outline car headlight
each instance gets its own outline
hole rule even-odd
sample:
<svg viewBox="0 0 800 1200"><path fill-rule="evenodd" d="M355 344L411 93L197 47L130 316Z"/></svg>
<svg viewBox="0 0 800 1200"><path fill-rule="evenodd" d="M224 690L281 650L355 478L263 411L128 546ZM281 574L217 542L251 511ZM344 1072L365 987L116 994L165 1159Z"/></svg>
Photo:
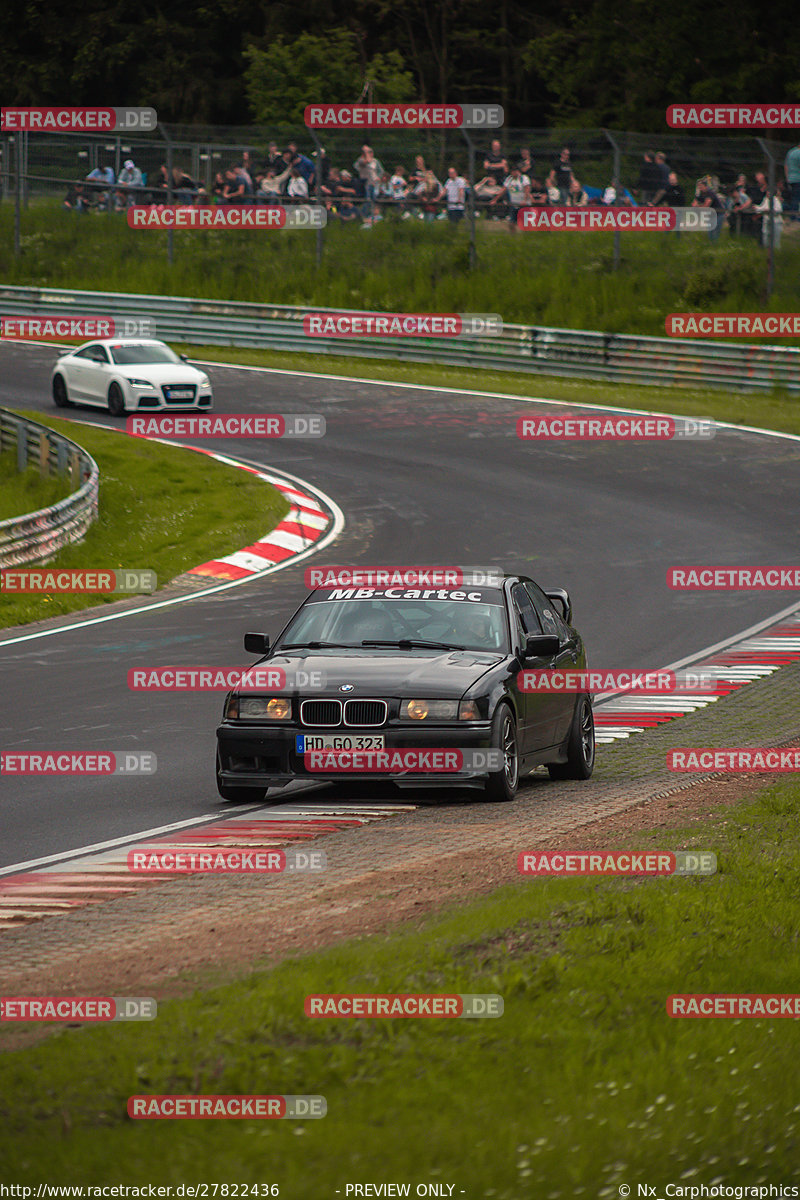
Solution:
<svg viewBox="0 0 800 1200"><path fill-rule="evenodd" d="M130 379L129 382L131 386L155 390L155 385L148 381L141 379Z"/></svg>
<svg viewBox="0 0 800 1200"><path fill-rule="evenodd" d="M225 715L227 719L249 719L258 718L279 721L287 721L291 719L291 702L288 698L276 697L241 697L237 695L232 695L227 703Z"/></svg>
<svg viewBox="0 0 800 1200"><path fill-rule="evenodd" d="M199 386L202 388L210 388L211 386L209 378L205 375L202 375L199 381Z"/></svg>
<svg viewBox="0 0 800 1200"><path fill-rule="evenodd" d="M412 699L401 702L400 713L401 718L417 720L455 720L458 716L459 704L457 700L428 699Z"/></svg>

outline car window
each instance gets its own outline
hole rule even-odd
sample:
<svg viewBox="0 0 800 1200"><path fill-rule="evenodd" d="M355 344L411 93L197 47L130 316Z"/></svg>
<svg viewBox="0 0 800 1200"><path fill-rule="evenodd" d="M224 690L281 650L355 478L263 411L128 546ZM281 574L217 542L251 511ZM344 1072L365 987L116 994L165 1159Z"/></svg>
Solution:
<svg viewBox="0 0 800 1200"><path fill-rule="evenodd" d="M162 343L148 342L133 344L118 344L111 347L114 364L122 365L180 363L180 359L169 347Z"/></svg>
<svg viewBox="0 0 800 1200"><path fill-rule="evenodd" d="M535 583L529 582L525 585L527 591L531 598L539 618L544 633L558 636L562 641L567 640L571 635L569 629L543 591Z"/></svg>
<svg viewBox="0 0 800 1200"><path fill-rule="evenodd" d="M96 361L102 357L102 361L108 361L103 348L97 344L93 344L85 347L75 353L74 357L79 357L91 361Z"/></svg>
<svg viewBox="0 0 800 1200"><path fill-rule="evenodd" d="M300 642L312 640L343 642L349 646L360 646L363 640L387 640L418 639L451 643L473 650L491 652L505 651L507 647L503 606L492 602L473 602L438 600L394 600L377 599L309 602L296 616L281 638L282 643Z"/></svg>
<svg viewBox="0 0 800 1200"><path fill-rule="evenodd" d="M542 633L542 627L530 597L522 584L516 584L512 590L512 596L517 613L521 623L524 634L529 635L537 635Z"/></svg>

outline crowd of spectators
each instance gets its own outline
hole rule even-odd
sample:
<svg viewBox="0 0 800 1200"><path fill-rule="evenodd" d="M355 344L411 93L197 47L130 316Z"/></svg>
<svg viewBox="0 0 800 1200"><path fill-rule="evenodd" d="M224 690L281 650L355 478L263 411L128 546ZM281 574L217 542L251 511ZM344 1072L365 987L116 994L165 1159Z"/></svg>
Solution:
<svg viewBox="0 0 800 1200"><path fill-rule="evenodd" d="M463 221L471 186L455 165L449 167L442 181L418 154L410 171L400 164L388 171L370 145L365 144L349 169L331 164L324 149L305 155L293 141L282 150L272 141L261 159L246 149L238 162L217 173L209 190L179 167L172 168L172 180L164 164L152 181L128 158L116 178L111 165L97 165L82 182L72 185L63 206L81 211L91 209L122 211L131 204L181 203L185 204L254 205L323 203L330 218L368 228L391 214L400 219ZM529 146L521 148L515 156L504 152L500 140L493 140L486 154L479 156L473 195L477 214L488 220L507 221L514 228L520 207L562 205L574 206L613 205L685 207L686 193L664 152L645 152L635 188L631 191L614 178L604 187L587 185L577 177L570 147L564 147L555 160L536 169ZM769 225L769 198L765 173L757 171L752 182L743 174L724 188L716 175L707 174L697 180L690 206L714 209L721 216L709 237L718 240L726 223L732 236L750 237L767 244ZM787 218L797 220L800 207L800 148L798 144L787 153L783 180L777 180L773 204L775 245L780 244L785 203Z"/></svg>

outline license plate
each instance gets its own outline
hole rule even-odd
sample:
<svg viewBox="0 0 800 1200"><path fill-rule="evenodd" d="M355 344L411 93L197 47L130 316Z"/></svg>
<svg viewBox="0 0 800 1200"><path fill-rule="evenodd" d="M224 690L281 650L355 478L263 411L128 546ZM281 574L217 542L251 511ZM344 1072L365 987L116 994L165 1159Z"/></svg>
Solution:
<svg viewBox="0 0 800 1200"><path fill-rule="evenodd" d="M296 735L296 753L302 755L311 751L326 750L384 750L384 735L355 734L319 735Z"/></svg>
<svg viewBox="0 0 800 1200"><path fill-rule="evenodd" d="M184 389L172 388L167 393L169 399L192 399L194 394L193 389L182 388Z"/></svg>

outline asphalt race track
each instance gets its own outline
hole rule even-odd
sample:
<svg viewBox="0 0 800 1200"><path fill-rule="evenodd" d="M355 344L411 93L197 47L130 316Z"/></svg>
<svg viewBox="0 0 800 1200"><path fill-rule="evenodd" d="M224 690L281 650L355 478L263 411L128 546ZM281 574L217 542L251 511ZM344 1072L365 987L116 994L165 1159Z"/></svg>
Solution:
<svg viewBox="0 0 800 1200"><path fill-rule="evenodd" d="M210 597L82 628L85 614L57 635L3 646L12 635L0 632L3 709L0 728L3 750L75 749L150 750L159 757L156 776L127 778L21 778L2 785L0 868L220 811L214 780L214 732L223 695L134 693L125 686L128 668L175 664L245 665L241 636L247 629L276 633L303 597L303 568L310 563L457 563L491 565L529 573L542 584L568 587L593 667L657 667L684 659L786 608L797 597L789 593L675 593L665 586L668 566L692 563L792 564L797 560L800 441L723 429L713 440L666 443L530 443L516 438L515 418L537 410L523 401L237 368L210 368L218 412L322 413L328 422L324 440L201 440L197 444L290 472L322 489L343 510L347 524L337 542L305 562ZM0 346L0 405L53 413L48 384L54 349L8 344ZM74 409L67 415L106 426L122 426L100 410Z"/></svg>

